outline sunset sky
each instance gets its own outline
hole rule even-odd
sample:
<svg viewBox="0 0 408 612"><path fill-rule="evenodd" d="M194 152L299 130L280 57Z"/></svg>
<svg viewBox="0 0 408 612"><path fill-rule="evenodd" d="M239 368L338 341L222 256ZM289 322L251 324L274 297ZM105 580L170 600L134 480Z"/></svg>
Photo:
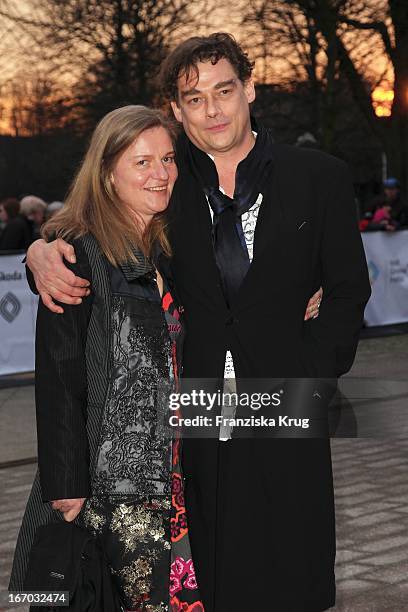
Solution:
<svg viewBox="0 0 408 612"><path fill-rule="evenodd" d="M0 15L0 85L3 89L3 94L1 98L2 112L0 116L0 132L7 133L7 109L9 101L4 93L4 84L11 79L14 75L32 72L33 67L30 53L31 41L21 33L20 29L14 26ZM373 91L373 104L377 114L384 117L389 114L392 103L392 71L388 69L385 56L378 52L373 62L365 67L367 71L376 77L382 74L384 78L383 82ZM237 25L242 11L224 9L218 5L218 13L212 13L212 25L203 23L200 34L204 34L207 26L211 32L222 28L233 33L238 39L242 38L242 32ZM33 3L28 0L0 0L0 10L29 17L34 14ZM268 80L278 84L284 70L284 61L277 59L269 64L267 68ZM259 60L255 72L255 77L264 75L266 71ZM378 5L383 5L385 0L376 0ZM194 8L199 7L201 3L194 3ZM361 37L367 36L367 32L362 32Z"/></svg>

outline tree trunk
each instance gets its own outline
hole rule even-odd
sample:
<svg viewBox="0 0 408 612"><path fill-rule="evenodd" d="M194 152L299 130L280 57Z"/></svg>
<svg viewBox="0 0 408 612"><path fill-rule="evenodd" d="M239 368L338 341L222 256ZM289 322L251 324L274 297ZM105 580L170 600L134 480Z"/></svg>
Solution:
<svg viewBox="0 0 408 612"><path fill-rule="evenodd" d="M394 84L394 98L392 110L390 136L388 144L389 174L395 176L400 179L403 190L408 194L408 3L400 0L388 0L395 33L395 45L393 62L395 79Z"/></svg>

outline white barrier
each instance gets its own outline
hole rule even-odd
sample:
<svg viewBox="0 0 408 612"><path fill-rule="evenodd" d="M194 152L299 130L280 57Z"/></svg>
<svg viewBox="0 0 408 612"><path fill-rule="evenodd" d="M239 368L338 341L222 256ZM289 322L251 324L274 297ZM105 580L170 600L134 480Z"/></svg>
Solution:
<svg viewBox="0 0 408 612"><path fill-rule="evenodd" d="M31 371L34 371L34 358L35 324L38 298L31 293L26 280L25 267L22 261L24 254L2 255L0 252L0 375Z"/></svg>
<svg viewBox="0 0 408 612"><path fill-rule="evenodd" d="M365 319L368 326L383 325L397 323L408 322L408 230L393 232L375 232L362 234L362 238L366 255L371 282L372 294L365 311Z"/></svg>

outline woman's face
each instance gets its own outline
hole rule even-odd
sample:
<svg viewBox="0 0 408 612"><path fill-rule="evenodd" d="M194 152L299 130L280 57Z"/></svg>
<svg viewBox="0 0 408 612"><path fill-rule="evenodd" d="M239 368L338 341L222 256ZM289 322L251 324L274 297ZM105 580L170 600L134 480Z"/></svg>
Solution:
<svg viewBox="0 0 408 612"><path fill-rule="evenodd" d="M147 225L155 214L163 211L167 208L174 184L177 177L177 169L174 148L170 137L166 129L162 127L155 127L146 130L134 140L130 146L122 152L115 165L111 177L116 193L122 202L133 210Z"/></svg>

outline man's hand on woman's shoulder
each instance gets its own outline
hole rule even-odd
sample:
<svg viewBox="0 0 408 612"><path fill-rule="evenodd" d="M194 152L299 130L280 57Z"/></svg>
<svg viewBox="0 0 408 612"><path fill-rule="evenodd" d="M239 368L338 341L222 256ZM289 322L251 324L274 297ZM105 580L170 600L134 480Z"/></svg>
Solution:
<svg viewBox="0 0 408 612"><path fill-rule="evenodd" d="M63 307L55 304L53 300L71 305L76 305L82 303L82 298L89 294L89 281L77 276L67 268L63 261L63 257L70 263L76 263L76 259L74 247L61 239L48 243L41 239L34 242L27 251L27 265L31 270L39 294L45 306L54 313L63 313Z"/></svg>

